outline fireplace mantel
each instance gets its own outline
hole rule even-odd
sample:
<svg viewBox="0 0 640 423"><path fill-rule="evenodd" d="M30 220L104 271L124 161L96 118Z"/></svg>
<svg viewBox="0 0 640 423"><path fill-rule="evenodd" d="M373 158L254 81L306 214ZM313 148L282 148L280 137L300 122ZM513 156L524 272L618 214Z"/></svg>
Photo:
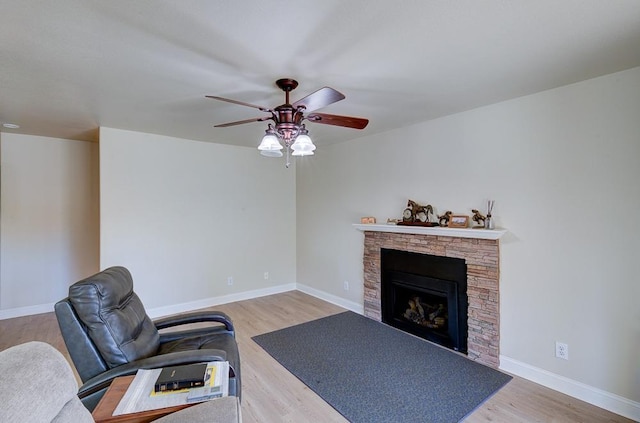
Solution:
<svg viewBox="0 0 640 423"><path fill-rule="evenodd" d="M433 227L413 226L408 226L389 224L352 224L357 229L363 231L388 232L423 235L445 236L463 238L469 238L494 240L500 239L508 231L504 229L498 229L488 230L484 229L462 228Z"/></svg>

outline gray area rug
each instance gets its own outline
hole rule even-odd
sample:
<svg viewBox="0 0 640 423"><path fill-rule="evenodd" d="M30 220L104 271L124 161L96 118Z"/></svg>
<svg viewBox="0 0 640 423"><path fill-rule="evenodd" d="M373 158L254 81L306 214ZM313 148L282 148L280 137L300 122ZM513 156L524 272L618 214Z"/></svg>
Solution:
<svg viewBox="0 0 640 423"><path fill-rule="evenodd" d="M472 361L455 353L350 311L257 336L251 338L287 369L350 421L355 423L392 422L459 422L510 380L511 376Z"/></svg>

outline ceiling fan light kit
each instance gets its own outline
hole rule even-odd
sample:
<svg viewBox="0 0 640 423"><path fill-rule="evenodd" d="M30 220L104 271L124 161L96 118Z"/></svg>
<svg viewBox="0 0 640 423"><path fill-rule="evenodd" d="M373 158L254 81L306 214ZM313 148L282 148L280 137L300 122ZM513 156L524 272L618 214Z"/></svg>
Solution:
<svg viewBox="0 0 640 423"><path fill-rule="evenodd" d="M265 132L265 135L262 140L259 146L258 145L258 150L263 151L275 151L282 150L282 146L279 141L277 136L271 124L269 124L268 128Z"/></svg>
<svg viewBox="0 0 640 423"><path fill-rule="evenodd" d="M368 123L368 119L344 116L315 113L305 116L305 112L309 113L345 98L343 94L329 87L324 87L292 104L289 101L289 93L298 86L298 82L292 79L285 78L276 81L276 85L285 92L285 103L273 109L263 107L235 100L214 96L205 96L209 98L258 109L271 115L267 116L216 125L214 127L225 127L254 122L272 120L274 124L270 123L258 148L261 155L268 157L282 157L284 152L280 151L285 147L287 159L286 168L290 166L290 156L309 156L314 154L316 147L313 143L303 122L305 120L317 123L361 129L365 128Z"/></svg>
<svg viewBox="0 0 640 423"><path fill-rule="evenodd" d="M316 148L311 139L308 135L308 132L303 124L299 132L299 134L295 139L294 143L291 145L292 155L295 156L303 156L314 155L314 151Z"/></svg>

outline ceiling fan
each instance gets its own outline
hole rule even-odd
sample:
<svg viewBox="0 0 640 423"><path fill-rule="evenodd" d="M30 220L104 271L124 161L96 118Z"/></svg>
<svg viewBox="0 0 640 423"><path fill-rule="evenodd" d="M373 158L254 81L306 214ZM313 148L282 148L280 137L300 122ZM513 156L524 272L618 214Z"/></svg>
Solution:
<svg viewBox="0 0 640 423"><path fill-rule="evenodd" d="M343 94L330 87L323 87L290 105L289 93L298 86L298 82L292 79L284 78L276 81L276 85L285 92L285 103L272 109L236 100L216 96L206 95L209 98L258 109L270 115L254 118L214 125L216 127L228 127L248 123L272 120L273 124L269 124L264 137L258 148L262 155L270 157L282 157L282 142L286 148L287 156L286 166L289 167L289 154L291 148L293 156L300 156L313 155L315 148L308 134L304 121L359 129L363 129L368 125L369 119L313 112L345 98Z"/></svg>

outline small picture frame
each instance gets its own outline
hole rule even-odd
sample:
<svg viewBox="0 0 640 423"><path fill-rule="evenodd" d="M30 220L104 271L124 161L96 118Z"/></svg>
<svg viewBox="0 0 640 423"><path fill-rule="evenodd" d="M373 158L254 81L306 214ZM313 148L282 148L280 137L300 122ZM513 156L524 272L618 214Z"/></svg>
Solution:
<svg viewBox="0 0 640 423"><path fill-rule="evenodd" d="M467 228L469 223L469 216L465 215L451 215L449 219L448 226L450 228Z"/></svg>

